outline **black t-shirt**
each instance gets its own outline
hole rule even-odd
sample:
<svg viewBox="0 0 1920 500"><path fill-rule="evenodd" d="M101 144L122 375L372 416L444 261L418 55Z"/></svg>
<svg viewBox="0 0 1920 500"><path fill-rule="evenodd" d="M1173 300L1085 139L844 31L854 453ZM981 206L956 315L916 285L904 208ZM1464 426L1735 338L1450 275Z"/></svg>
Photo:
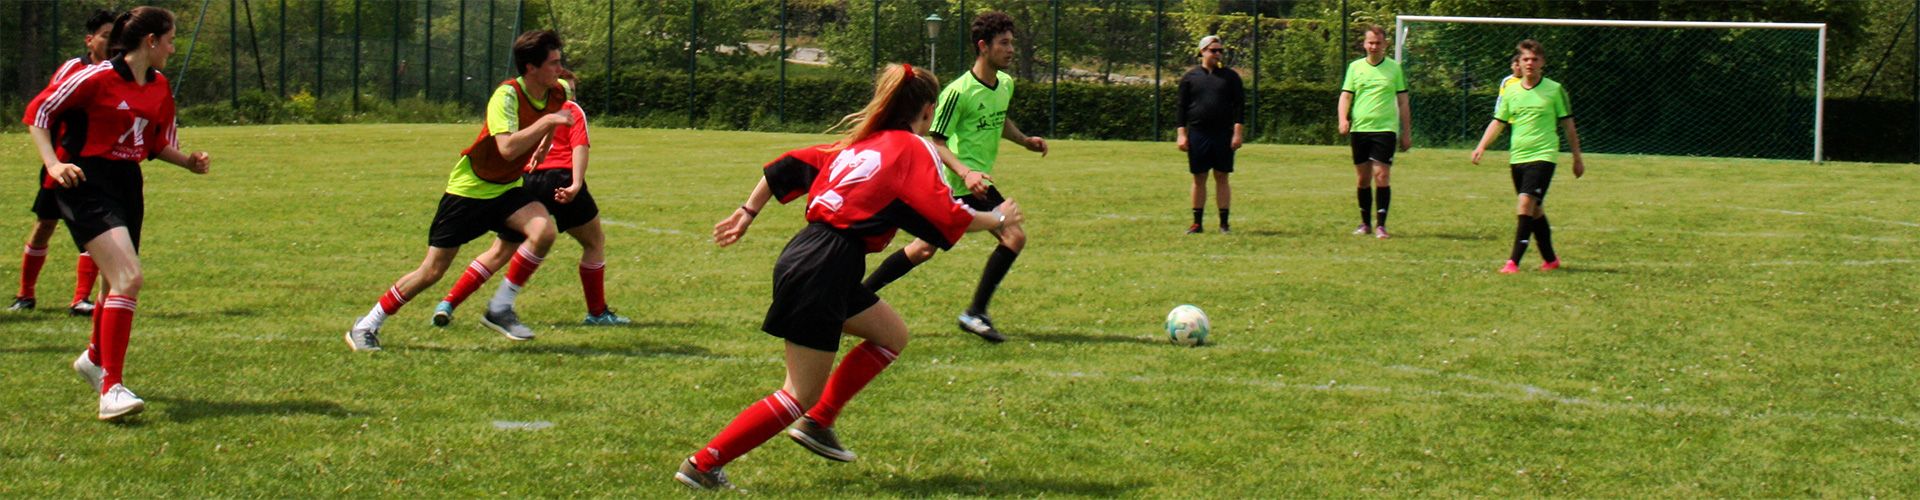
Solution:
<svg viewBox="0 0 1920 500"><path fill-rule="evenodd" d="M1209 70L1202 66L1196 66L1183 75L1178 85L1177 125L1185 127L1212 130L1230 129L1235 124L1243 123L1244 89L1239 73L1229 68Z"/></svg>

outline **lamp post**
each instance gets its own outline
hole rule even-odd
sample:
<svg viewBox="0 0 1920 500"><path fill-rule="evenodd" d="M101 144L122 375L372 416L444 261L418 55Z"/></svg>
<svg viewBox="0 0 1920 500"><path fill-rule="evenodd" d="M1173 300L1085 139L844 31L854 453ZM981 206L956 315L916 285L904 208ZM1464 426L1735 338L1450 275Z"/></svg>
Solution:
<svg viewBox="0 0 1920 500"><path fill-rule="evenodd" d="M944 20L936 12L925 18L926 30L930 54L929 66L929 70L937 75L937 49L941 25Z"/></svg>

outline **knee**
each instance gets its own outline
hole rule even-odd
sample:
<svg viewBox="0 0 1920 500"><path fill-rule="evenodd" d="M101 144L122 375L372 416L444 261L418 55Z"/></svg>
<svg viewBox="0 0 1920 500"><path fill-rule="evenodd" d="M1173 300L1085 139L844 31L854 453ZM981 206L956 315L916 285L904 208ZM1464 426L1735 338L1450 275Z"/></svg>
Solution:
<svg viewBox="0 0 1920 500"><path fill-rule="evenodd" d="M556 229L551 221L545 217L541 217L529 222L526 227L527 243L534 245L537 249L544 250L552 245L557 235Z"/></svg>
<svg viewBox="0 0 1920 500"><path fill-rule="evenodd" d="M111 290L114 294L132 297L137 295L142 287L144 280L144 274L139 268L112 273L108 280L111 284Z"/></svg>
<svg viewBox="0 0 1920 500"><path fill-rule="evenodd" d="M1023 231L1009 232L1003 235L1000 240L1002 245L1016 252L1023 251L1027 239Z"/></svg>
<svg viewBox="0 0 1920 500"><path fill-rule="evenodd" d="M930 259L934 256L936 249L931 246L913 245L909 245L904 250L908 258L915 263L924 262Z"/></svg>

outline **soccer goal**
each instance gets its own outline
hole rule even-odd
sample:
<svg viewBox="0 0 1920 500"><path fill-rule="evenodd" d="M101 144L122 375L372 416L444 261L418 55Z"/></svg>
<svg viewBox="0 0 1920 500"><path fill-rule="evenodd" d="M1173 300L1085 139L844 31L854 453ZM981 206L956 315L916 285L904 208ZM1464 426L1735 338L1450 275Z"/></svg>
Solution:
<svg viewBox="0 0 1920 500"><path fill-rule="evenodd" d="M1542 42L1546 52L1545 76L1564 84L1569 92L1585 152L1607 153L1822 160L1826 24L1814 23L1689 22L1402 16L1397 19L1394 54L1407 73L1416 140L1427 146L1472 148L1490 119L1500 83L1510 74L1509 62L1518 41L1531 38Z"/></svg>

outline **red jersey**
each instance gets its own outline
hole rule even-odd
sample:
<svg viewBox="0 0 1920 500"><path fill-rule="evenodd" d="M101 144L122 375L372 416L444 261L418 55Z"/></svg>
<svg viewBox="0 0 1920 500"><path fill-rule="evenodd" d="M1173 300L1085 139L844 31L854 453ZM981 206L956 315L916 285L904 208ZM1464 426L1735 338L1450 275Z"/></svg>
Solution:
<svg viewBox="0 0 1920 500"><path fill-rule="evenodd" d="M950 249L972 222L975 211L951 197L932 143L910 132L889 129L839 151L825 151L829 146L814 146L788 152L764 168L764 174L775 196L784 204L804 193L810 197L805 218L810 222L827 224L864 240L868 254L884 249L901 229L942 249Z"/></svg>
<svg viewBox="0 0 1920 500"><path fill-rule="evenodd" d="M65 128L58 140L61 159L69 162L81 157L136 162L151 159L175 143L176 131L174 101L166 78L158 70L148 69L148 82L144 85L136 83L131 69L120 57L109 61L83 68L44 90L28 104L22 123L54 131L56 123Z"/></svg>
<svg viewBox="0 0 1920 500"><path fill-rule="evenodd" d="M578 146L590 146L587 121L582 108L575 101L567 101L561 111L571 115L573 123L567 126L557 127L552 131L550 148L545 157L532 167L532 170L569 169L573 167L573 149Z"/></svg>
<svg viewBox="0 0 1920 500"><path fill-rule="evenodd" d="M93 61L90 54L74 58L67 61L58 68L49 81L48 86L54 86L80 70L98 63L98 61Z"/></svg>

